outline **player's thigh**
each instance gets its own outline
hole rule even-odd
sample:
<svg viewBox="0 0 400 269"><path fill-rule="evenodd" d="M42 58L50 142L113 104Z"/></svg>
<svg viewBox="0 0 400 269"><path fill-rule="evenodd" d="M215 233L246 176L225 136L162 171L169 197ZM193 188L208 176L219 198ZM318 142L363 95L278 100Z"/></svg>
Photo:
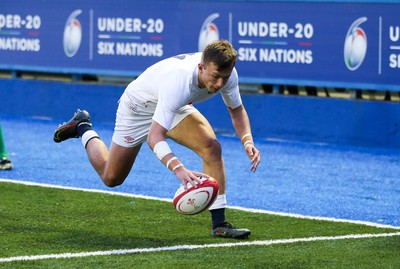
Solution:
<svg viewBox="0 0 400 269"><path fill-rule="evenodd" d="M119 145L112 141L110 148L107 162L106 166L106 170L107 178L113 183L118 185L122 183L128 175L131 170L134 163L142 145L143 144L139 144L133 147L126 147Z"/></svg>
<svg viewBox="0 0 400 269"><path fill-rule="evenodd" d="M166 134L178 143L183 145L193 150L201 155L202 151L211 147L215 143L219 144L216 138L216 135L207 119L199 112L193 112L187 116L172 129Z"/></svg>

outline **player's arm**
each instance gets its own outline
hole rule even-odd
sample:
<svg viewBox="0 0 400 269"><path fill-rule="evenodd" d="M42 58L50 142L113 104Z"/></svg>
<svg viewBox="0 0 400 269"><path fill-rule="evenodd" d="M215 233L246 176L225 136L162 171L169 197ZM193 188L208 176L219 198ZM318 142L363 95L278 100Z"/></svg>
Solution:
<svg viewBox="0 0 400 269"><path fill-rule="evenodd" d="M242 103L242 105L234 109L228 107L228 110L232 119L232 122L236 132L242 143L245 149L246 153L251 160L252 164L251 169L254 173L256 171L257 167L260 162L260 154L259 150L255 147L252 136L251 131L250 121L247 113Z"/></svg>
<svg viewBox="0 0 400 269"><path fill-rule="evenodd" d="M159 160L170 170L171 170L184 185L186 190L188 181L193 187L202 181L198 177L206 175L204 174L188 170L173 153L170 148L166 140L167 135L166 134L168 130L154 120L153 121L148 135L147 142L149 146L153 151Z"/></svg>

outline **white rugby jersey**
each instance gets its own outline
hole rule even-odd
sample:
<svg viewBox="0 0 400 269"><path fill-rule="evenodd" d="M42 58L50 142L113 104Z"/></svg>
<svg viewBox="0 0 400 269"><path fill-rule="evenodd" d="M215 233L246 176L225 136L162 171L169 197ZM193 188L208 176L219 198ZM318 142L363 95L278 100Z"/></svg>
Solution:
<svg viewBox="0 0 400 269"><path fill-rule="evenodd" d="M149 67L135 80L130 83L126 90L127 95L155 109L153 119L162 126L167 129L171 126L174 116L180 108L190 103L196 103L204 101L212 97L217 94L209 94L207 88L198 88L198 65L201 61L202 52L190 54L184 54L163 60ZM226 84L219 90L226 105L231 108L236 108L242 104L238 84L238 75L235 67Z"/></svg>

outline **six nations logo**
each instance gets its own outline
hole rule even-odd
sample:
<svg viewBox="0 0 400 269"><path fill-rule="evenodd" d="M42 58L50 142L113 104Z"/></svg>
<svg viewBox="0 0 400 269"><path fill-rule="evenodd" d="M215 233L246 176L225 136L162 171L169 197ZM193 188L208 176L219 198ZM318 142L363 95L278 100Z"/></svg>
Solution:
<svg viewBox="0 0 400 269"><path fill-rule="evenodd" d="M367 48L367 37L363 29L359 26L366 21L367 21L367 17L361 17L352 23L348 30L345 40L344 47L344 60L346 65L349 70L353 71L358 69L362 64L366 54Z"/></svg>
<svg viewBox="0 0 400 269"><path fill-rule="evenodd" d="M63 41L64 51L67 57L73 57L78 51L81 43L82 37L82 29L81 25L79 21L76 17L82 13L82 11L80 10L75 10L75 11L71 13L67 20L64 31Z"/></svg>

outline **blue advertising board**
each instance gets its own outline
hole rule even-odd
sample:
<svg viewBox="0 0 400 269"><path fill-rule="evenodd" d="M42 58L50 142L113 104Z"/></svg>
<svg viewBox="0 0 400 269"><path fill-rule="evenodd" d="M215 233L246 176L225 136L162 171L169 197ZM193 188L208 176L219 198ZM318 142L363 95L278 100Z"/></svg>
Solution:
<svg viewBox="0 0 400 269"><path fill-rule="evenodd" d="M136 76L154 62L177 54L202 50L207 43L217 39L228 39L238 52L237 68L242 82L257 83L327 86L389 90L399 90L400 81L400 5L395 3L361 2L241 1L138 1L114 0L92 1L7 0L2 2L0 12L0 69L131 76Z"/></svg>

